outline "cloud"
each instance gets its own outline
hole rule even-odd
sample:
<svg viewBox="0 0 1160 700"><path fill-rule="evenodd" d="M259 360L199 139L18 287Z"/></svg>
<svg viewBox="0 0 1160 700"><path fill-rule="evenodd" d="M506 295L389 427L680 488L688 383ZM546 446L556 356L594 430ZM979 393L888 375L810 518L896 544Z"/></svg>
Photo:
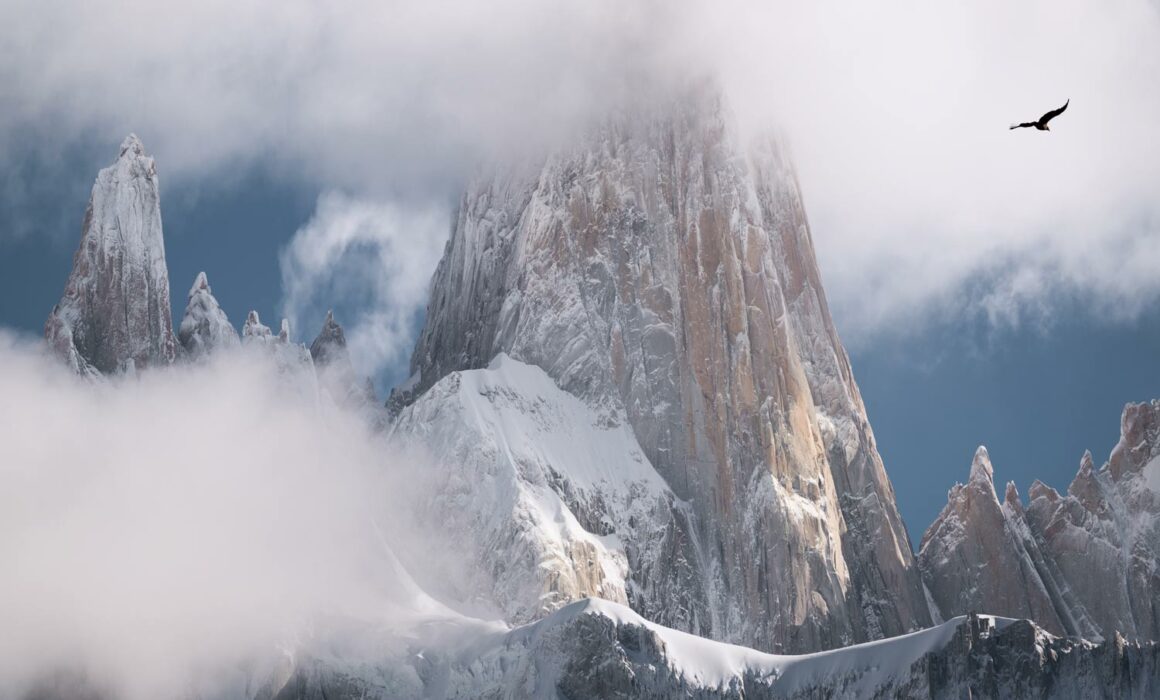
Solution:
<svg viewBox="0 0 1160 700"><path fill-rule="evenodd" d="M321 196L312 219L296 232L280 255L284 314L295 328L306 319L321 319L328 307L338 306L337 320L344 325L353 364L360 373L378 377L385 368L406 366L420 313L427 303L429 280L440 255L450 224L450 208L446 203L404 206L353 199L332 191Z"/></svg>
<svg viewBox="0 0 1160 700"><path fill-rule="evenodd" d="M1129 319L1160 296L1160 281L1153 273L1160 238L1160 154L1160 93L1151 87L1160 71L1160 5L1147 0L1107 3L1072 0L1011 4L992 1L946 4L893 0L868 5L822 2L796 6L734 2L702 15L705 50L717 56L743 119L751 123L779 122L787 133L801 181L828 292L846 339L862 342L972 315L1000 325L1048 320L1065 299L1106 318ZM1031 119L1071 98L1071 105L1048 133L1007 130L1008 123ZM730 18L742 14L756 32L738 31Z"/></svg>
<svg viewBox="0 0 1160 700"><path fill-rule="evenodd" d="M239 4L225 0L185 3L138 0L8 0L0 45L7 48L0 69L0 125L8 132L38 128L48 142L96 129L113 141L136 129L170 174L221 172L257 158L277 171L330 187L426 192L457 180L477 159L545 143L612 99L627 75L650 62L648 14L632 5L603 0L581 3L498 0L484 4L460 0L438 3L359 0L338 4L300 0Z"/></svg>
<svg viewBox="0 0 1160 700"><path fill-rule="evenodd" d="M319 3L303 0L274 3L8 0L0 30L0 145L36 132L49 144L101 133L114 143L130 128L144 136L168 176L212 181L244 164L261 164L283 177L399 209L452 199L477 162L547 148L646 86L694 75L718 74L746 127L785 132L798 169L831 302L846 339L859 342L972 315L1003 325L1050 318L1059 298L1078 299L1091 313L1128 320L1160 297L1152 251L1160 249L1160 92L1152 88L1160 71L1160 11L1152 0L1035 0L1015 6L996 0L953 4L892 0L866 5L731 0L547 2L532 0ZM1049 133L1006 130L1009 123L1035 117L1070 98L1072 106Z"/></svg>
<svg viewBox="0 0 1160 700"><path fill-rule="evenodd" d="M415 467L370 435L361 420L301 401L269 364L237 352L207 366L184 366L96 384L84 383L41 355L38 347L25 347L0 332L0 425L4 426L4 458L0 460L0 610L0 696L11 697L54 670L75 671L112 696L131 698L179 697L205 684L261 679L261 662L277 659L333 620L346 618L396 625L413 605L413 592L386 545L395 537L416 538L393 513L405 503Z"/></svg>

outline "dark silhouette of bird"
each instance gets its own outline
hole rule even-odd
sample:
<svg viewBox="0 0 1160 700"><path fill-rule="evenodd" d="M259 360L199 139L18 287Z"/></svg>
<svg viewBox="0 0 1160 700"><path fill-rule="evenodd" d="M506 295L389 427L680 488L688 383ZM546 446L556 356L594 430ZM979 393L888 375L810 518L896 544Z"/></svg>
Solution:
<svg viewBox="0 0 1160 700"><path fill-rule="evenodd" d="M1063 113L1067 108L1070 101L1069 99L1062 107L1048 112L1041 116L1037 121L1020 123L1011 125L1009 128L1013 130L1018 128L1033 127L1039 130L1045 131L1050 130L1048 122L1057 116Z"/></svg>

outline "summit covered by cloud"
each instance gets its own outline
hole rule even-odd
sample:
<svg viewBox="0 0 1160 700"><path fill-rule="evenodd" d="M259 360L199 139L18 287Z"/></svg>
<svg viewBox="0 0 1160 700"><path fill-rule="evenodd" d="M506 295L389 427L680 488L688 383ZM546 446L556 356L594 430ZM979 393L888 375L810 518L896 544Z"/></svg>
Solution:
<svg viewBox="0 0 1160 700"><path fill-rule="evenodd" d="M1104 318L1131 319L1160 296L1155 270L1160 232L1160 132L1160 92L1139 89L1160 71L1160 9L1150 0L1037 2L1017 7L991 1L947 8L894 0L863 8L777 3L641 2L345 3L340 6L301 1L238 6L216 0L190 5L124 0L91 3L9 0L0 11L0 150L46 159L79 139L115 140L135 129L164 161L169 181L226 187L239 168L258 167L326 193L318 215L290 248L300 252L343 196L355 217L367 201L393 212L449 211L463 183L480 163L519 152L531 156L661 82L711 75L726 83L739 118L756 131L780 130L792 146L838 323L853 344L966 315L1003 325L1049 320L1064 298ZM450 225L409 226L389 249L412 269L433 268L430 238L445 239ZM1048 134L1007 133L1006 125L1017 115L1071 97L1067 118ZM327 283L305 273L291 252L284 267L286 305L294 307L307 285ZM410 297L402 310L380 308L382 298L365 301L368 315L411 314ZM36 184L9 182L3 195L17 204Z"/></svg>

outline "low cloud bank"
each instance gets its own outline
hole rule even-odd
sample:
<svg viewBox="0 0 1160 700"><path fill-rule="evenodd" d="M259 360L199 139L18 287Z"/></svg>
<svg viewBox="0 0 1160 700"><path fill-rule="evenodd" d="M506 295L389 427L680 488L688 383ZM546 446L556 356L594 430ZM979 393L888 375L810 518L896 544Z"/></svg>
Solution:
<svg viewBox="0 0 1160 700"><path fill-rule="evenodd" d="M388 541L403 534L398 509L416 466L390 452L358 417L321 409L288 387L270 364L240 352L209 365L158 370L96 384L81 382L33 347L0 333L0 423L4 434L0 474L0 595L0 696L13 697L62 671L82 676L87 684L130 699L180 696L211 678L217 685L242 681L334 620L351 619L390 626L414 610L415 590L393 560Z"/></svg>

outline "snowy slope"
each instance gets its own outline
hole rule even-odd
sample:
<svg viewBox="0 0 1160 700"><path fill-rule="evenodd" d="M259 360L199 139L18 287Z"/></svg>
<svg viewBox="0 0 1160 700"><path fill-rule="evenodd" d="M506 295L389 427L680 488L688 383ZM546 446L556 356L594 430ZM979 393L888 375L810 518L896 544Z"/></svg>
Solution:
<svg viewBox="0 0 1160 700"><path fill-rule="evenodd" d="M697 553L689 546L687 510L672 494L642 452L624 416L613 411L598 413L582 401L558 388L543 370L499 355L487 369L453 373L443 379L397 417L390 438L402 450L421 450L428 464L414 519L444 536L467 571L440 573L430 578L439 592L469 609L493 612L511 622L529 621L579 598L594 596L638 606L654 617L696 628L706 623L696 618L704 604L692 597L686 579L696 581ZM666 610L649 605L663 593L672 604Z"/></svg>

